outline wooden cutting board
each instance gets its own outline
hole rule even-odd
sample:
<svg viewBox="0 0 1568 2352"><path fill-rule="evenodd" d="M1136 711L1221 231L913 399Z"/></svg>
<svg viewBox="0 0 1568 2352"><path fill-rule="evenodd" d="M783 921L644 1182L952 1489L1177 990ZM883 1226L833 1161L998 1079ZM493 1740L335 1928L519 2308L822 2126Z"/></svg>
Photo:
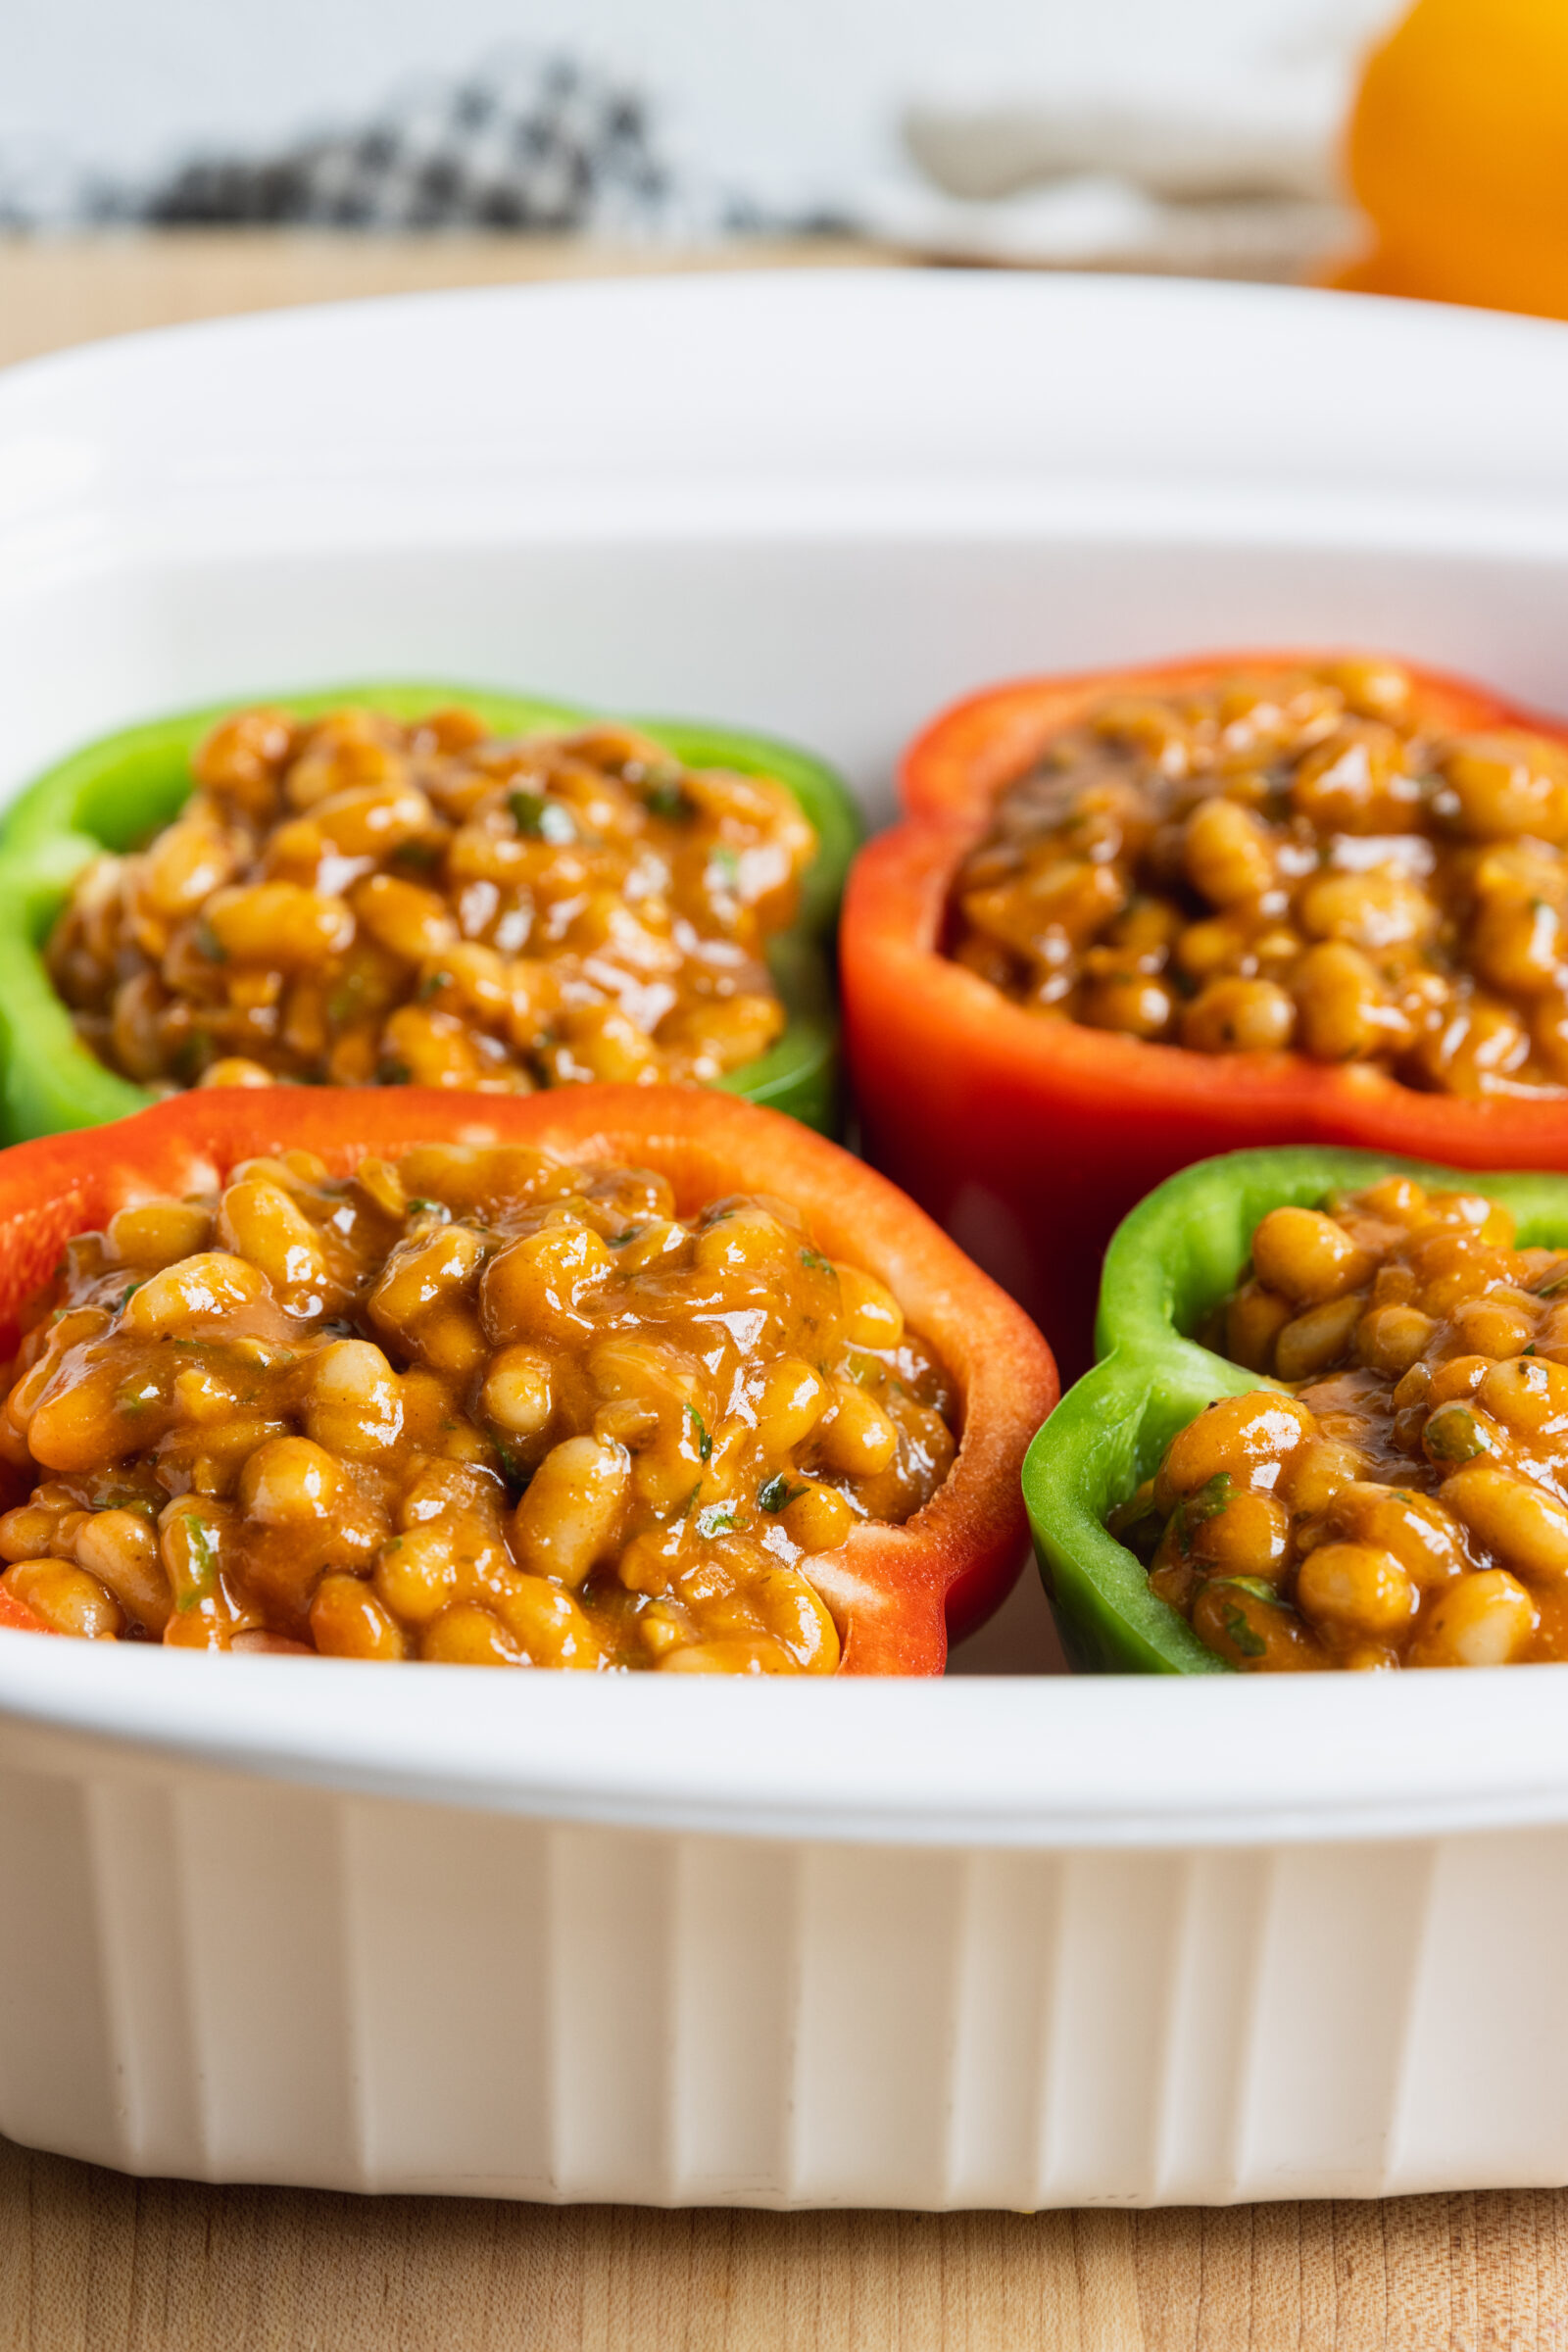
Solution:
<svg viewBox="0 0 1568 2352"><path fill-rule="evenodd" d="M0 2143L0 2352L1568 2352L1568 2193L1537 2192L1143 2214L961 2215L671 2213L344 2196L137 2181ZM0 365L106 334L254 309L416 289L675 269L854 265L898 258L847 242L734 246L683 254L508 237L405 239L193 231L75 240L0 240Z"/></svg>
<svg viewBox="0 0 1568 2352"><path fill-rule="evenodd" d="M652 245L618 246L574 238L444 234L416 238L305 231L185 231L30 239L0 234L0 367L98 337L251 311L387 294L519 282L757 267L851 267L897 261L896 255L855 241L825 238L784 244L760 240L677 250Z"/></svg>
<svg viewBox="0 0 1568 2352"><path fill-rule="evenodd" d="M1568 2343L1568 2195L1544 2192L1130 2214L967 2215L670 2213L597 2207L560 2208L141 2182L0 2143L0 2352L1499 2352Z"/></svg>

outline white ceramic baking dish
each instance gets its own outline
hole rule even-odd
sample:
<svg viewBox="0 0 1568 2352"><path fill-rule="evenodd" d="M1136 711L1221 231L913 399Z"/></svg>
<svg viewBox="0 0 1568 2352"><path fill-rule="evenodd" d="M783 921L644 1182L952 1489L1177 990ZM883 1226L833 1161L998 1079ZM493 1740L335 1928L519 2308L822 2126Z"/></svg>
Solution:
<svg viewBox="0 0 1568 2352"><path fill-rule="evenodd" d="M1568 1670L1255 1683L994 1678L926 1685L671 1686L111 1650L0 1634L0 2129L20 2139L139 2171L326 2185L662 2202L1015 2206L1339 2194L1568 2181L1568 2021L1550 1993L1568 1927ZM896 744L946 697L1009 672L1267 642L1376 642L1568 707L1568 329L1308 294L1168 284L839 274L462 295L275 317L110 345L0 378L0 784L99 731L183 704L356 675L439 674L778 728L842 760L879 812Z"/></svg>

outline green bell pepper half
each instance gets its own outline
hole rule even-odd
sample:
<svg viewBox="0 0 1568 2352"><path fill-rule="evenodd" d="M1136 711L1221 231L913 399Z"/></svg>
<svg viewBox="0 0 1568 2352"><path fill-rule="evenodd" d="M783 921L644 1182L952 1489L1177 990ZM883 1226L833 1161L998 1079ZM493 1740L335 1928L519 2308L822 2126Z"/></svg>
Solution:
<svg viewBox="0 0 1568 2352"><path fill-rule="evenodd" d="M1104 1521L1154 1471L1170 1440L1215 1398L1278 1385L1216 1354L1188 1336L1236 1289L1250 1260L1252 1233L1267 1211L1284 1204L1317 1206L1332 1192L1360 1190L1389 1173L1404 1173L1428 1188L1481 1192L1510 1208L1521 1247L1568 1247L1568 1175L1463 1171L1349 1149L1289 1147L1240 1152L1200 1161L1156 1188L1119 1225L1105 1254L1096 1333L1097 1363L1071 1390L1036 1436L1021 1475L1039 1563L1069 1662L1080 1672L1224 1674L1234 1670L1205 1647L1180 1613L1151 1592L1143 1563L1108 1532Z"/></svg>
<svg viewBox="0 0 1568 2352"><path fill-rule="evenodd" d="M241 704L233 700L119 732L74 754L27 788L10 809L0 833L0 1143L111 1120L146 1106L153 1095L109 1069L80 1042L43 963L41 949L72 882L92 857L138 846L172 818L192 791L190 758L207 731ZM768 1052L717 1081L723 1089L786 1112L826 1134L835 1132L838 1108L838 1033L832 940L845 874L863 831L858 809L837 773L803 752L765 738L685 721L629 719L688 766L711 766L774 778L789 788L817 832L817 854L805 877L797 921L769 944L769 963L789 1019L785 1033ZM440 682L375 683L248 699L271 702L303 717L357 704L405 720L458 702L475 710L498 735L575 729L605 715L577 708Z"/></svg>

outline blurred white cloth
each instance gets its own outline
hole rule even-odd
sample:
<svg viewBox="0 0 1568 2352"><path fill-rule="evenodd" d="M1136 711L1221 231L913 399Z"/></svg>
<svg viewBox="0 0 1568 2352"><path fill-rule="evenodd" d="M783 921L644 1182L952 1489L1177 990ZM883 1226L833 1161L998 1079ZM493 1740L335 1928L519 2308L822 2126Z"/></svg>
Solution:
<svg viewBox="0 0 1568 2352"><path fill-rule="evenodd" d="M1355 215L1343 204L1289 198L1250 198L1178 202L1155 198L1124 177L1084 173L1003 201L977 202L900 182L869 190L858 213L866 232L881 240L939 259L960 262L1278 280L1294 279L1355 241Z"/></svg>
<svg viewBox="0 0 1568 2352"><path fill-rule="evenodd" d="M872 192L872 225L884 236L955 259L1264 277L1297 276L1354 240L1354 217L1342 195L1340 144L1359 49L1389 0L1353 0L1301 48L1175 82L1168 74L1140 87L929 93L906 104L900 123L904 149L915 171Z"/></svg>
<svg viewBox="0 0 1568 2352"><path fill-rule="evenodd" d="M995 201L1051 181L1090 174L1116 176L1154 197L1181 202L1254 198L1332 200L1338 189L1334 148L1344 97L1321 78L1260 77L1231 86L1139 97L1015 100L989 105L914 103L904 113L903 135L910 156L935 186L956 198Z"/></svg>

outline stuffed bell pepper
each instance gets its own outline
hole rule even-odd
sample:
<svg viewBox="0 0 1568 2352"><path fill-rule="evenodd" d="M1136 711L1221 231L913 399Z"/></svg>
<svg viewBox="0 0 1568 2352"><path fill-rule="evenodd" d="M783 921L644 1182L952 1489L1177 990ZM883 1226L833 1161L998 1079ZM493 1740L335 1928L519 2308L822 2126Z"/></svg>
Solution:
<svg viewBox="0 0 1568 2352"><path fill-rule="evenodd" d="M1304 1147L1241 1152L1193 1166L1161 1186L1122 1224L1106 1255L1096 1367L1071 1390L1031 1448L1023 1479L1040 1561L1069 1654L1082 1668L1139 1672L1277 1672L1514 1664L1568 1658L1568 1176L1478 1174L1343 1150Z"/></svg>
<svg viewBox="0 0 1568 2352"><path fill-rule="evenodd" d="M1073 1366L1086 1362L1100 1252L1118 1219L1157 1181L1205 1154L1249 1144L1332 1141L1481 1167L1568 1164L1568 729L1527 717L1483 691L1384 659L1253 656L1022 684L982 695L944 715L915 743L903 767L904 820L858 858L845 906L842 964L848 1053L870 1154L1027 1305Z"/></svg>
<svg viewBox="0 0 1568 2352"><path fill-rule="evenodd" d="M939 1674L951 1635L979 1622L1010 1587L1027 1543L1019 1465L1056 1392L1050 1350L1019 1309L886 1181L797 1122L710 1089L597 1086L455 1103L430 1090L199 1089L101 1129L39 1139L0 1153L0 1347L12 1351L0 1423L0 1624L199 1649L454 1663L689 1673Z"/></svg>
<svg viewBox="0 0 1568 2352"><path fill-rule="evenodd" d="M34 785L11 812L0 848L0 1124L8 1141L119 1116L184 1087L412 1084L504 1094L588 1081L714 1083L827 1129L834 1118L836 1040L829 944L844 871L859 828L854 806L831 771L782 745L691 725L634 726L534 703L438 686L380 686L172 719L92 745Z"/></svg>

